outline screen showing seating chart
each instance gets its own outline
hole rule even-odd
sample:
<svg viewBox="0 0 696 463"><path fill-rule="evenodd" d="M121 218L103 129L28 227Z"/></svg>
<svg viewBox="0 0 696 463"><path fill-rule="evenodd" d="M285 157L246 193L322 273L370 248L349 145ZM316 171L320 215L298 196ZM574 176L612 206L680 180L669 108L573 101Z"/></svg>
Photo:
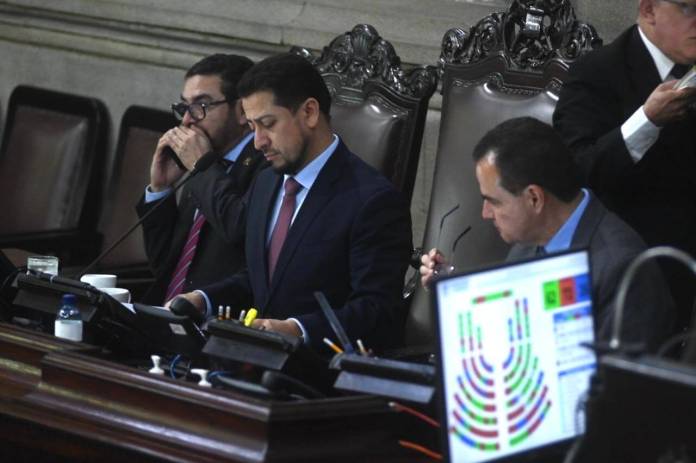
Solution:
<svg viewBox="0 0 696 463"><path fill-rule="evenodd" d="M579 251L444 279L436 283L436 302L439 326L441 391L444 402L443 429L447 434L449 462L483 462L537 449L578 435L584 430L584 420L579 407L596 367L596 357L591 350L580 344L594 341L589 264L586 251Z"/></svg>

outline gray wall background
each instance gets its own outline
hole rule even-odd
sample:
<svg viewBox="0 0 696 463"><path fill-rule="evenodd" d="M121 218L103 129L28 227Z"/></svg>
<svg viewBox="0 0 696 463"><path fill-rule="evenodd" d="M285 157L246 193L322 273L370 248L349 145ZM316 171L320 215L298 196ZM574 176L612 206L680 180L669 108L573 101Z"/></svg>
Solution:
<svg viewBox="0 0 696 463"><path fill-rule="evenodd" d="M0 127L4 127L6 106L12 89L21 83L101 98L108 108L112 124L108 155L112 157L120 119L127 107L136 104L165 109L179 96L184 72L193 62L210 53L221 52L245 54L255 60L296 45L318 50L330 42L332 38L359 23L370 23L391 43L406 64L436 64L442 35L451 27L470 27L490 12L505 10L510 2L505 0L201 0L194 2L182 0L0 0ZM415 244L421 243L429 201L440 117L440 97L436 93L430 105L412 207ZM573 0L578 18L595 26L606 44L635 20L638 0Z"/></svg>

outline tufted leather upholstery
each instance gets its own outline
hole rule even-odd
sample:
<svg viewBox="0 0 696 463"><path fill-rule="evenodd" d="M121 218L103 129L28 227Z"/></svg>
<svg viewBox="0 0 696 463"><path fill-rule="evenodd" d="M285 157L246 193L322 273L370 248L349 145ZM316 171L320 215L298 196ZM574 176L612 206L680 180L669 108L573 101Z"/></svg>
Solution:
<svg viewBox="0 0 696 463"><path fill-rule="evenodd" d="M399 155L389 148L399 145L399 134L406 122L405 115L399 115L382 107L377 99L368 100L357 104L334 104L332 110L332 125L335 130L354 152L359 153L366 162L378 170L387 173L391 172L393 177L398 169Z"/></svg>
<svg viewBox="0 0 696 463"><path fill-rule="evenodd" d="M443 90L444 100L434 178L423 249L426 251L435 246L445 253L458 271L474 268L503 260L508 249L491 222L483 220L481 213L482 202L475 174L475 165L471 157L474 145L485 133L499 123L507 119L524 115L531 115L550 123L555 101L552 95L546 92L523 96L504 93L491 84L484 84L466 87L450 85ZM414 297L407 325L407 342L418 344L430 341L434 335L432 313L428 294L419 287ZM453 248L455 240L469 225L471 229ZM459 207L443 220L443 216L459 205ZM452 83L450 76L445 76L445 83Z"/></svg>
<svg viewBox="0 0 696 463"><path fill-rule="evenodd" d="M504 260L508 249L491 222L481 218L482 201L476 178L472 152L475 145L486 132L501 122L514 117L531 116L550 123L559 92L571 60L560 57L572 55L576 57L601 43L591 27L577 22L569 2L565 1L554 13L560 15L545 22L568 21L566 26L540 30L519 28L530 16L516 0L508 13L496 13L483 19L469 32L454 28L445 34L440 62L443 66L442 90L443 104L431 199L423 246L424 252L436 246L447 255L457 271L464 271ZM428 344L434 340L434 320L429 293L418 287L413 299L406 326L406 342L412 345ZM454 245L460 235L469 225L471 230ZM559 31L567 31L569 37L558 37ZM551 34L549 41L538 39L546 34ZM535 52L542 52L537 56L529 56ZM539 43L550 47L547 51ZM567 40L572 35L576 41ZM456 208L444 219L444 215Z"/></svg>
<svg viewBox="0 0 696 463"><path fill-rule="evenodd" d="M3 247L14 246L37 252L61 254L65 259L82 259L92 252L98 240L94 232L98 202L100 197L102 172L107 126L106 111L98 100L20 85L13 91L10 101L0 160L0 243Z"/></svg>
<svg viewBox="0 0 696 463"><path fill-rule="evenodd" d="M316 58L306 49L292 48L292 52L302 55L311 61L322 75L332 95L331 123L334 129L351 150L385 175L410 199L417 169L428 102L437 85L437 73L433 66L417 67L407 72L402 69L400 60L389 42L381 38L371 25L361 24L355 26L352 30L336 37L323 51L320 57Z"/></svg>
<svg viewBox="0 0 696 463"><path fill-rule="evenodd" d="M116 154L112 168L112 172L99 226L99 230L103 237L104 248L115 242L125 230L138 220L134 206L138 201L149 181L149 171L152 157L159 139L166 130L177 125L177 121L170 112L138 106L132 106L127 109L122 118ZM148 261L145 252L142 233L136 231L123 241L115 251L104 257L99 266L100 270L121 273L126 270L146 270Z"/></svg>

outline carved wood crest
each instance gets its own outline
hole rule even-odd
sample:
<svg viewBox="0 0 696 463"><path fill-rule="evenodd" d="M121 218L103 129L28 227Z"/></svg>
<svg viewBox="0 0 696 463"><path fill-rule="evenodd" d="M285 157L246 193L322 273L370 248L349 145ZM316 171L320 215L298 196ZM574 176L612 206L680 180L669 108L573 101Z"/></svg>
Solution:
<svg viewBox="0 0 696 463"><path fill-rule="evenodd" d="M570 62L601 44L601 40L592 26L578 21L570 0L513 0L508 11L491 14L480 21L468 31L458 28L451 29L444 34L438 66L442 70L445 64L472 64L494 55L502 56L506 59L509 69L515 71L541 71L550 61Z"/></svg>
<svg viewBox="0 0 696 463"><path fill-rule="evenodd" d="M365 24L358 24L350 31L336 37L322 52L317 59L307 49L293 48L292 51L308 58L322 75L331 74L337 76L342 87L362 89L368 81L377 82L389 88L398 94L419 98L428 97L433 93L437 85L438 76L435 66L424 66L406 70L402 68L400 59L390 42L384 40L373 26Z"/></svg>

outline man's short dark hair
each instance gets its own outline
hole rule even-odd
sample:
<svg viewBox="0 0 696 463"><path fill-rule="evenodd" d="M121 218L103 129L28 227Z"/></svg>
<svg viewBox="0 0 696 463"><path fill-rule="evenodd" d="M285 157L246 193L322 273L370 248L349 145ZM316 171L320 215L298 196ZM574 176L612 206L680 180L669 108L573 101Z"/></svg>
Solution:
<svg viewBox="0 0 696 463"><path fill-rule="evenodd" d="M193 65L187 72L185 76L186 79L197 75L208 76L215 75L220 76L222 82L221 87L221 91L227 101L231 103L238 99L238 94L236 88L239 81L245 72L249 70L254 64L250 59L244 56L228 54L214 54L204 58Z"/></svg>
<svg viewBox="0 0 696 463"><path fill-rule="evenodd" d="M239 95L243 98L260 91L270 91L274 96L274 103L295 112L309 97L318 100L320 110L328 119L331 102L331 96L322 77L308 60L298 55L287 53L266 58L255 65L242 77L237 88Z"/></svg>
<svg viewBox="0 0 696 463"><path fill-rule="evenodd" d="M473 157L477 163L489 153L493 153L494 161L501 179L501 186L513 194L518 195L530 184L538 185L564 202L570 202L576 197L581 186L580 174L569 149L558 134L551 126L531 117L522 117L505 121L486 133L474 148Z"/></svg>

